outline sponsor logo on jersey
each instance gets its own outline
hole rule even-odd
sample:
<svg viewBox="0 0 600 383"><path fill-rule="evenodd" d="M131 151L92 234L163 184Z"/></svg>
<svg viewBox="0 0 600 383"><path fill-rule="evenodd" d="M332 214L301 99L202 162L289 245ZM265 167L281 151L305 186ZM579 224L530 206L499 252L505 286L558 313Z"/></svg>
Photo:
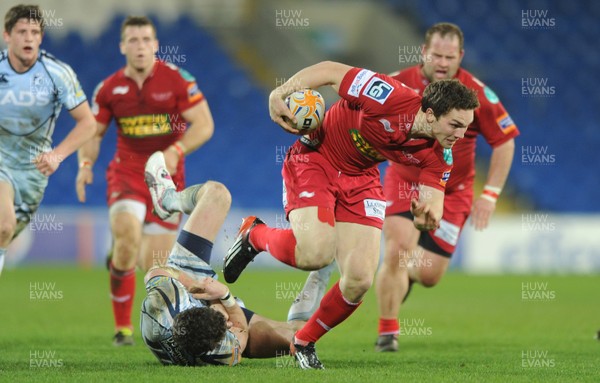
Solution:
<svg viewBox="0 0 600 383"><path fill-rule="evenodd" d="M448 148L444 148L443 153L443 158L447 165L452 165L453 163L453 156L452 149Z"/></svg>
<svg viewBox="0 0 600 383"><path fill-rule="evenodd" d="M8 85L9 82L7 78L8 74L9 73L0 73L0 86L3 86Z"/></svg>
<svg viewBox="0 0 600 383"><path fill-rule="evenodd" d="M504 134L507 134L511 132L516 129L516 125L514 123L512 119L508 114L509 113L505 113L496 119L496 120L499 127L500 127Z"/></svg>
<svg viewBox="0 0 600 383"><path fill-rule="evenodd" d="M113 88L112 94L116 95L119 94L123 95L128 93L129 89L129 86L115 86L117 87Z"/></svg>
<svg viewBox="0 0 600 383"><path fill-rule="evenodd" d="M194 82L196 81L193 75L192 75L187 71L185 69L179 68L174 65L169 63L168 66L172 69L178 70L182 78L188 82Z"/></svg>
<svg viewBox="0 0 600 383"><path fill-rule="evenodd" d="M192 103L198 100L202 99L203 95L198 86L195 82L189 84L187 88L188 98L188 103Z"/></svg>
<svg viewBox="0 0 600 383"><path fill-rule="evenodd" d="M371 144L364 139L360 134L358 130L352 128L349 132L352 140L359 152L368 158L374 161L379 162L383 161L386 159L374 149Z"/></svg>
<svg viewBox="0 0 600 383"><path fill-rule="evenodd" d="M360 93L362 89L366 83L375 73L369 70L361 69L357 74L353 80L348 90L348 95L356 97L359 97Z"/></svg>
<svg viewBox="0 0 600 383"><path fill-rule="evenodd" d="M440 180L439 185L445 187L450 177L451 172L449 171L445 171L447 172L444 172L441 179Z"/></svg>
<svg viewBox="0 0 600 383"><path fill-rule="evenodd" d="M497 104L499 101L499 99L495 92L487 86L485 86L484 89L484 93L488 101L493 104Z"/></svg>
<svg viewBox="0 0 600 383"><path fill-rule="evenodd" d="M377 77L373 77L363 92L364 95L374 100L383 105L391 93L394 89L394 87L385 81Z"/></svg>
<svg viewBox="0 0 600 383"><path fill-rule="evenodd" d="M460 227L449 222L443 219L440 222L440 226L434 233L435 236L441 239L452 246L456 246L459 237L460 231Z"/></svg>
<svg viewBox="0 0 600 383"><path fill-rule="evenodd" d="M396 131L391 127L391 122L386 119L380 119L379 122L382 123L383 126L385 131L388 132L392 133Z"/></svg>
<svg viewBox="0 0 600 383"><path fill-rule="evenodd" d="M420 163L421 161L413 155L413 154L406 151L402 151L401 153L402 153L408 162L408 163L413 164L415 165Z"/></svg>
<svg viewBox="0 0 600 383"><path fill-rule="evenodd" d="M155 100L161 102L165 101L172 97L173 96L173 92L169 91L168 92L156 93L151 93L151 97Z"/></svg>
<svg viewBox="0 0 600 383"><path fill-rule="evenodd" d="M311 198L315 196L315 193L313 192L303 191L299 193L298 197L301 198Z"/></svg>
<svg viewBox="0 0 600 383"><path fill-rule="evenodd" d="M4 94L0 96L0 105L12 105L25 107L34 106L44 106L49 104L51 95L47 92L36 92L22 91L16 92L10 89L7 89Z"/></svg>
<svg viewBox="0 0 600 383"><path fill-rule="evenodd" d="M386 203L385 201L370 199L366 199L363 201L365 210L365 217L372 217L377 218L383 221L385 217Z"/></svg>
<svg viewBox="0 0 600 383"><path fill-rule="evenodd" d="M171 119L168 114L154 114L150 115L142 115L127 117L122 117L117 120L122 132L125 136L139 138L143 137L164 135L172 133Z"/></svg>

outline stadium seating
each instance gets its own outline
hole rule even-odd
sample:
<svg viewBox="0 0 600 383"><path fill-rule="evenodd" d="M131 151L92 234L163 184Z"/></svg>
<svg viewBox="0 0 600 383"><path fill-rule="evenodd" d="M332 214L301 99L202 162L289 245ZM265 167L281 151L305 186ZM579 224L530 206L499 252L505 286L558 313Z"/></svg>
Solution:
<svg viewBox="0 0 600 383"><path fill-rule="evenodd" d="M209 103L214 117L216 133L210 141L200 150L188 157L186 173L189 184L203 182L210 179L225 183L231 190L234 197L234 207L280 207L281 193L280 161L276 159L277 150L290 145L295 139L276 127L269 118L267 107L267 94L255 84L251 78L227 56L212 36L187 17L182 17L174 23L157 25L160 46L174 46L178 53L171 58L175 64L186 69L195 76ZM95 86L104 78L124 65L125 61L118 48L120 28L123 16L115 18L100 36L92 41L86 41L76 33L70 33L63 39L53 39L51 35L46 36L43 47L74 68L89 99L91 99ZM77 170L76 158L72 155L51 179L44 200L45 205L67 205L76 203L74 181ZM114 123L103 141L101 155L94 168L95 182L87 191L89 206L105 206L106 184L104 174L107 166L114 153L116 137ZM63 110L58 123L55 136L55 144L61 140L72 126L72 119Z"/></svg>
<svg viewBox="0 0 600 383"><path fill-rule="evenodd" d="M597 78L589 78L595 73L600 62L600 51L598 47L600 4L591 0L578 2L539 2L527 7L549 11L548 17L555 18L555 27L547 29L523 29L521 23L524 6L517 0L509 0L498 3L473 0L426 0L415 2L404 0L387 0L388 5L397 11L413 15L421 30L436 22L449 21L459 24L466 34L466 54L463 65L496 91L522 132L517 141L516 153L510 178L511 189L528 199L536 209L553 211L600 212L600 200L596 196L600 181L596 171L582 171L582 164L597 163L594 151L600 142L600 130L596 127L600 102L600 92L593 88ZM182 17L175 22L157 25L160 44L176 46L185 57L185 62L177 63L195 75L209 102L215 119L216 135L203 148L189 157L187 169L188 184L211 179L223 182L232 190L235 207L278 208L281 200L280 155L295 139L279 129L270 121L267 110L267 94L222 48L212 36L188 17ZM59 40L47 36L43 46L75 69L89 98L96 84L125 63L118 49L121 16L115 18L97 39L88 42L74 32ZM73 184L77 165L72 156L51 179L44 203L52 205L71 204L76 200ZM104 170L113 154L115 143L115 134L113 126L104 141L102 155L95 167L96 183L88 191L90 204L101 206L105 204ZM527 78L545 78L556 93L551 97L532 97L522 94L522 81ZM545 150L555 160L529 164L522 159L522 152L530 147ZM72 125L64 111L57 128L56 138L61 139ZM480 144L477 149L482 153L489 153L488 145Z"/></svg>
<svg viewBox="0 0 600 383"><path fill-rule="evenodd" d="M600 4L591 0L559 2L539 1L525 4L517 0L497 2L473 0L425 0L421 1L387 0L388 5L397 11L412 14L422 30L437 22L448 21L458 24L465 32L465 51L464 66L494 89L523 133L518 139L510 181L512 188L529 199L535 209L563 212L581 212L600 211L600 200L596 197L600 182L597 170L586 170L586 165L598 163L595 151L600 143L600 131L597 127L600 92L595 88L598 78L595 74L600 63L599 35ZM522 94L521 83L523 78L540 78L548 80L548 86L555 86L555 95L551 97L529 97ZM522 28L522 13L528 10L547 10L546 19L554 19L555 27L527 29ZM530 163L522 160L522 151L533 147L545 150L554 156L554 162ZM489 152L484 145L477 145L480 152Z"/></svg>

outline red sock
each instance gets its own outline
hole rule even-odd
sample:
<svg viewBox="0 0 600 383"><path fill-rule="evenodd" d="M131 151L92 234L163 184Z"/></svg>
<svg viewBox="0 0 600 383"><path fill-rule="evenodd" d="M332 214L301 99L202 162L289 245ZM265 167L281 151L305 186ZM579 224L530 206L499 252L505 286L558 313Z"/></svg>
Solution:
<svg viewBox="0 0 600 383"><path fill-rule="evenodd" d="M115 269L111 261L110 268L110 281L111 297L116 328L133 328L131 322L131 314L135 291L135 268L127 271L122 271Z"/></svg>
<svg viewBox="0 0 600 383"><path fill-rule="evenodd" d="M320 306L307 322L296 334L296 339L300 341L309 342L315 342L331 329L336 326L350 316L358 307L363 302L353 303L346 300L343 296L339 287L339 281L325 294L322 300Z"/></svg>
<svg viewBox="0 0 600 383"><path fill-rule="evenodd" d="M296 241L292 229L279 229L271 228L266 225L257 225L251 230L249 238L251 243L256 250L269 252L273 257L284 263L293 267L296 267L295 251Z"/></svg>
<svg viewBox="0 0 600 383"><path fill-rule="evenodd" d="M399 333L399 323L397 318L392 319L388 319L380 318L379 321L379 335L398 335Z"/></svg>

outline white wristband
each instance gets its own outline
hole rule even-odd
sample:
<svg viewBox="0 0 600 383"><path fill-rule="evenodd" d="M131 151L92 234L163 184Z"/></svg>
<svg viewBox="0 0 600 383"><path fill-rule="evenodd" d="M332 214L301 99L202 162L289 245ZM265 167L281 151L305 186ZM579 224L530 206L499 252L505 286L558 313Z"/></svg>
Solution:
<svg viewBox="0 0 600 383"><path fill-rule="evenodd" d="M224 307L228 308L234 306L236 303L235 298L231 295L232 294L228 291L226 295L220 298L220 300Z"/></svg>
<svg viewBox="0 0 600 383"><path fill-rule="evenodd" d="M497 199L491 196L486 194L482 194L480 197L483 199L484 199L493 203L496 203L497 201Z"/></svg>
<svg viewBox="0 0 600 383"><path fill-rule="evenodd" d="M485 185L483 189L484 191L486 190L494 193L498 195L500 195L502 190L502 188L488 185Z"/></svg>

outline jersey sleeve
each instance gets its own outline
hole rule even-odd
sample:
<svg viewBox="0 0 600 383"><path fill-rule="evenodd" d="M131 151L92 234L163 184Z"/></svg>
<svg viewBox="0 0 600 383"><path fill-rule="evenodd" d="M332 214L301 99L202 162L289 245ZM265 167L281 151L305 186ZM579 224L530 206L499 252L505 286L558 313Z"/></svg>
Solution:
<svg viewBox="0 0 600 383"><path fill-rule="evenodd" d="M477 89L480 106L475 112L475 116L480 132L488 144L494 148L513 138L519 135L519 131L516 125L493 90L479 81L475 81L482 85Z"/></svg>
<svg viewBox="0 0 600 383"><path fill-rule="evenodd" d="M345 76L340 86L339 92L340 96L350 103L359 107L364 113L361 123L361 133L364 138L377 149L390 150L398 149L408 138L408 134L414 120L414 116L420 105L420 97L416 92L402 83L388 76L376 73L366 69L352 68Z"/></svg>
<svg viewBox="0 0 600 383"><path fill-rule="evenodd" d="M384 105L393 94L398 92L398 87L399 83L385 75L378 74L367 69L356 68L352 68L344 77L339 89L339 95L350 103L357 104L365 112L370 115L376 115L385 114L387 109Z"/></svg>
<svg viewBox="0 0 600 383"><path fill-rule="evenodd" d="M60 70L55 73L54 80L56 81L58 90L58 97L61 104L68 110L72 110L87 100L87 99L77 78L75 73L70 66L64 63L60 62Z"/></svg>
<svg viewBox="0 0 600 383"><path fill-rule="evenodd" d="M102 124L107 125L110 123L112 115L107 98L107 91L105 86L105 82L100 82L96 87L94 91L92 105L92 112L96 119L96 121Z"/></svg>
<svg viewBox="0 0 600 383"><path fill-rule="evenodd" d="M420 163L421 170L419 178L419 183L439 190L444 191L451 174L452 166L452 153L451 149L445 149L437 143L432 147L417 154L416 157L423 157L423 159Z"/></svg>
<svg viewBox="0 0 600 383"><path fill-rule="evenodd" d="M203 101L205 99L203 94L199 88L195 79L190 73L183 69L175 67L178 72L176 85L177 101L177 110L181 113Z"/></svg>

